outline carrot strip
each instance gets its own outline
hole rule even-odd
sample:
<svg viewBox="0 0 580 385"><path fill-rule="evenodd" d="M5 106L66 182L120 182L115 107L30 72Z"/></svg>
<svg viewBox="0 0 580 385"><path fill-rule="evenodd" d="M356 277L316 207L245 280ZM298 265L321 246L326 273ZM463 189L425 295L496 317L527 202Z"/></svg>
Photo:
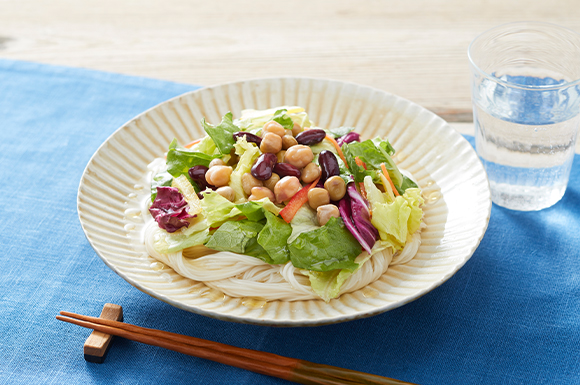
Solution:
<svg viewBox="0 0 580 385"><path fill-rule="evenodd" d="M393 190L393 192L395 196L399 196L398 190L396 189L394 184L391 179L385 166L384 163L381 163L381 168L384 175L386 179L387 179Z"/></svg>
<svg viewBox="0 0 580 385"><path fill-rule="evenodd" d="M340 157L344 163L347 168L348 168L348 165L345 157L341 149L341 148L336 141L336 140L328 135L326 135L325 139L329 140L333 145L336 149Z"/></svg>
<svg viewBox="0 0 580 385"><path fill-rule="evenodd" d="M308 193L310 189L316 186L320 178L320 177L313 182L309 185L307 185L300 190L292 197L287 205L280 212L280 216L288 223L290 223L297 212L308 200Z"/></svg>
<svg viewBox="0 0 580 385"><path fill-rule="evenodd" d="M360 192L364 199L367 199L366 188L365 190L364 184L363 182L359 182L359 184ZM355 158L355 161L358 166L362 166L365 170L367 170L367 166L366 165L357 155Z"/></svg>
<svg viewBox="0 0 580 385"><path fill-rule="evenodd" d="M197 139L188 144L183 147L187 148L190 148L201 141L204 138L199 138L201 139Z"/></svg>

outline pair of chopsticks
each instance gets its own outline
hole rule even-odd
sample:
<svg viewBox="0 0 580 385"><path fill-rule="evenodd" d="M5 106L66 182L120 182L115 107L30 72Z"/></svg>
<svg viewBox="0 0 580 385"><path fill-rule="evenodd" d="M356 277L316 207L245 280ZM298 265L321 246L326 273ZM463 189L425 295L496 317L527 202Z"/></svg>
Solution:
<svg viewBox="0 0 580 385"><path fill-rule="evenodd" d="M326 365L322 365L302 360L280 356L279 355L242 348L202 339L164 331L136 326L122 322L61 311L57 319L97 331L154 346L244 369L265 375L271 376L302 384L320 385L363 384L404 385L410 383L384 377Z"/></svg>

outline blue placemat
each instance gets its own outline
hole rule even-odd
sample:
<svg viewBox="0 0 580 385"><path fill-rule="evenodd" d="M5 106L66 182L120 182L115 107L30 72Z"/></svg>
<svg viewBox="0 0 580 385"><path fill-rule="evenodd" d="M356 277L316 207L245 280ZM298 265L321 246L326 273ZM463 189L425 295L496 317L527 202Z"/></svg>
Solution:
<svg viewBox="0 0 580 385"><path fill-rule="evenodd" d="M114 384L284 384L279 380L118 338L103 365L84 362L81 345L89 334L88 330L54 320L59 310L98 315L105 302L123 305L127 322L182 333L234 345L377 374L420 384L530 384L580 384L580 158L576 156L570 185L561 203L541 212L521 213L494 207L487 232L478 250L463 268L445 284L408 305L368 319L314 328L275 328L223 322L179 310L139 292L106 267L89 246L80 227L76 210L76 190L84 168L96 148L117 128L137 114L173 96L197 88L190 85L83 70L12 61L0 60L0 329L0 384Z"/></svg>

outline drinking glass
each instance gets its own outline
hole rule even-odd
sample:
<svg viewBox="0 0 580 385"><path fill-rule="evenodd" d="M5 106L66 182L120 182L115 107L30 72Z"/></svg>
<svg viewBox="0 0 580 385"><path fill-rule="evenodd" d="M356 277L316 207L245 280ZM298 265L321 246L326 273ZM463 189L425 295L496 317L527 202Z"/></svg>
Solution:
<svg viewBox="0 0 580 385"><path fill-rule="evenodd" d="M580 120L580 35L569 29L548 23L536 22L517 22L499 26L485 32L474 39L468 49L471 71L471 84L475 131L476 150L488 174L493 202L506 208L525 211L539 210L553 205L561 199L566 189L574 156L577 133Z"/></svg>

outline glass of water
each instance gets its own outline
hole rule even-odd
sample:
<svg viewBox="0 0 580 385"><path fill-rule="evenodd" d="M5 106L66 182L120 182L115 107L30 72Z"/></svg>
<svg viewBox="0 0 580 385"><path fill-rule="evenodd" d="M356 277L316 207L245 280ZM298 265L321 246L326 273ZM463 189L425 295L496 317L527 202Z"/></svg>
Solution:
<svg viewBox="0 0 580 385"><path fill-rule="evenodd" d="M580 120L580 35L564 27L540 22L519 22L502 25L482 33L469 46L468 53L471 69L471 82L474 117L476 150L488 174L493 202L506 208L525 211L539 210L553 205L561 199L566 189L574 156L577 133Z"/></svg>

